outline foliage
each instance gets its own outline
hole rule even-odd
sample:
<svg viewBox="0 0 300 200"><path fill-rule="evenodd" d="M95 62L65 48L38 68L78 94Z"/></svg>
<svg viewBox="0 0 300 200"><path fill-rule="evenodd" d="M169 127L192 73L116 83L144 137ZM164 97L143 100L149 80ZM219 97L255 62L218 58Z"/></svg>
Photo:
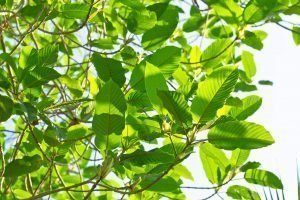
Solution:
<svg viewBox="0 0 300 200"><path fill-rule="evenodd" d="M284 24L287 16L300 14L300 2L296 0L208 0L204 1L190 0L74 0L0 0L0 143L1 168L0 173L0 199L39 199L48 197L52 199L159 199L165 197L171 199L186 199L185 190L185 179L194 180L193 175L183 161L198 151L204 171L212 186L191 188L214 190L211 198L238 176L243 176L246 182L280 190L284 188L280 179L271 172L261 169L258 162L247 161L251 150L271 145L274 141L269 131L261 125L246 120L258 110L262 103L262 98L249 92L257 90L255 51L262 49L267 33L259 29L262 25L272 23L291 31L296 45L300 44L300 28L297 24L290 28ZM235 199L261 199L259 193L242 185L230 185L226 194ZM272 81L260 80L260 85L272 85Z"/></svg>

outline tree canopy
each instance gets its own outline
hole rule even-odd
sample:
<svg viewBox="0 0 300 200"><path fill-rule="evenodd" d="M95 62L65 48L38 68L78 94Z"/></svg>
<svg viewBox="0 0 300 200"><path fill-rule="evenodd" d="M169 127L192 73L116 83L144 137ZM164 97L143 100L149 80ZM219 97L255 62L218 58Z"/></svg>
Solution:
<svg viewBox="0 0 300 200"><path fill-rule="evenodd" d="M238 199L261 199L260 193L249 187L248 182L278 191L283 190L283 184L275 174L260 166L259 162L248 160L251 151L275 143L271 134L265 127L248 119L261 107L262 98L254 94L259 85L273 85L270 80L256 80L255 51L262 50L267 33L260 28L266 24L275 24L289 31L296 45L300 45L300 26L288 21L289 17L300 15L300 1L294 0L105 0L0 0L0 193L1 199L126 199L133 200L144 199L187 199L185 189L199 189L199 198L211 198L225 187L227 192L220 195ZM182 162L196 152L202 161L194 164L204 171L212 186L191 187L185 184L186 179L193 180L193 175ZM243 177L245 184L238 185L231 182L236 176ZM201 190L211 190L210 197L201 196Z"/></svg>

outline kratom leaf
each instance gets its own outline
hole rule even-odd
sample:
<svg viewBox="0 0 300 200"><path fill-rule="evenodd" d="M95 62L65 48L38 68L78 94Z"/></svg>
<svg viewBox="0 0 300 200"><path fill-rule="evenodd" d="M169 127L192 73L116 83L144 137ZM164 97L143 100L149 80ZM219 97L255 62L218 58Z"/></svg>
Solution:
<svg viewBox="0 0 300 200"><path fill-rule="evenodd" d="M99 77L100 77L100 79L106 82L110 80L111 79L121 87L125 82L125 70L122 68L122 64L118 61L114 59L109 58L105 58L98 54L93 54L92 59L93 64L95 67Z"/></svg>
<svg viewBox="0 0 300 200"><path fill-rule="evenodd" d="M101 89L99 93L96 97L95 114L93 120L93 129L96 134L96 140L99 135L103 134L108 135L113 133L120 134L124 127L125 123L125 118L124 116L126 108L126 103L124 95L117 84L113 80L109 80Z"/></svg>
<svg viewBox="0 0 300 200"><path fill-rule="evenodd" d="M61 13L63 17L73 19L85 19L87 15L89 10L89 6L88 4L72 3L67 3L62 6L62 8Z"/></svg>
<svg viewBox="0 0 300 200"><path fill-rule="evenodd" d="M258 193L249 189L246 187L238 185L231 185L227 190L226 194L231 197L235 199L242 200L244 199L259 200L261 199Z"/></svg>
<svg viewBox="0 0 300 200"><path fill-rule="evenodd" d="M159 49L154 53L146 58L147 62L148 62L159 68L162 74L163 73L167 77L171 75L179 66L180 61L181 57L181 49L177 47L172 46L169 46Z"/></svg>
<svg viewBox="0 0 300 200"><path fill-rule="evenodd" d="M240 107L232 107L230 111L230 115L235 118L239 120L244 120L246 119L258 110L262 103L262 101L261 97L254 95L252 95L247 97L242 100L242 106Z"/></svg>
<svg viewBox="0 0 300 200"><path fill-rule="evenodd" d="M36 155L32 156L25 156L21 159L16 159L11 162L7 164L4 174L4 177L10 177L12 178L20 176L33 172L37 170L41 167L42 163L43 162L41 157L39 155Z"/></svg>
<svg viewBox="0 0 300 200"><path fill-rule="evenodd" d="M37 67L30 71L24 76L23 83L24 86L29 88L38 87L58 78L62 75L52 68L48 67Z"/></svg>
<svg viewBox="0 0 300 200"><path fill-rule="evenodd" d="M283 185L281 181L276 175L271 172L263 170L257 169L251 169L247 170L244 176L245 180L250 183L256 184L264 186L269 187L276 189L283 189Z"/></svg>
<svg viewBox="0 0 300 200"><path fill-rule="evenodd" d="M142 46L147 50L154 50L158 49L161 45L165 43L166 39L167 41L173 33L177 26L178 20L178 9L174 6L169 5L165 11L159 16L157 16L157 18L158 22L156 26L144 33L142 37ZM154 6L151 7L154 9L153 11L158 8ZM168 20L171 19L173 20ZM161 22L163 23L158 23ZM162 24L164 25L159 25Z"/></svg>
<svg viewBox="0 0 300 200"><path fill-rule="evenodd" d="M256 67L255 62L253 56L253 54L247 51L243 51L242 54L242 60L243 66L245 70L245 72L248 78L251 79L256 73Z"/></svg>
<svg viewBox="0 0 300 200"><path fill-rule="evenodd" d="M294 42L296 45L300 45L300 27L294 26L293 28L293 32L292 33Z"/></svg>
<svg viewBox="0 0 300 200"><path fill-rule="evenodd" d="M230 161L232 165L232 166L239 167L243 165L247 160L250 154L250 150L236 149L233 151L232 152L231 156Z"/></svg>
<svg viewBox="0 0 300 200"><path fill-rule="evenodd" d="M193 115L194 120L203 123L205 123L214 118L218 109L222 107L232 91L233 90L238 78L238 70L234 67L221 67L210 74L204 82L200 82L198 86L197 95L192 102L191 111Z"/></svg>
<svg viewBox="0 0 300 200"><path fill-rule="evenodd" d="M217 183L218 183L222 181L225 177L227 173L227 168L230 163L225 154L222 150L216 148L212 145L208 143L206 143L200 145L200 150L199 150L202 163L206 176L212 184Z"/></svg>
<svg viewBox="0 0 300 200"><path fill-rule="evenodd" d="M157 91L159 90L163 90L168 91L168 86L167 88L166 82L162 74L159 69L155 66L149 63L146 64L145 73L145 86L148 97L153 106L157 112L161 113L163 110L163 106L162 102L158 96L157 95Z"/></svg>
<svg viewBox="0 0 300 200"><path fill-rule="evenodd" d="M192 116L189 111L187 103L182 95L176 92L164 91L157 91L157 94L160 99L161 100L164 107L172 116L174 120L185 125L185 127L188 127L190 123L191 125L192 120Z"/></svg>
<svg viewBox="0 0 300 200"><path fill-rule="evenodd" d="M12 114L13 110L13 106L14 106L13 102L10 98L6 96L0 95L0 122L3 122L9 119Z"/></svg>
<svg viewBox="0 0 300 200"><path fill-rule="evenodd" d="M270 145L274 143L273 139L269 132L262 126L257 124L252 123L243 121L230 121L228 122L222 123L215 126L210 130L208 134L208 138L209 142L219 148L231 150L238 148L243 149L255 149L264 147Z"/></svg>

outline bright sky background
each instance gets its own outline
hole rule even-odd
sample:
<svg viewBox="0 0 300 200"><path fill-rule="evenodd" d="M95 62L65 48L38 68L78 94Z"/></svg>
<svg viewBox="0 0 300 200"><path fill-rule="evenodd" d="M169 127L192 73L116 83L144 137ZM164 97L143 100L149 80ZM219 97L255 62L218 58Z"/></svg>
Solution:
<svg viewBox="0 0 300 200"><path fill-rule="evenodd" d="M253 117L249 118L248 121L252 121L264 125L266 129L270 131L274 138L276 143L271 146L257 150L251 152L250 160L254 161L258 161L262 164L261 168L273 172L282 179L285 189L285 199L290 200L294 200L298 199L297 194L297 174L296 167L297 157L300 161L300 132L299 128L300 122L300 68L299 64L300 52L300 48L295 45L293 41L291 32L285 30L274 24L263 26L263 29L268 33L268 37L264 40L264 47L262 51L255 51L255 57L257 69L257 74L254 81L265 80L271 80L275 84L272 86L259 86L255 93L263 97L263 104ZM196 182L186 182L190 186L210 186L209 182L206 180L199 157L197 153L186 161L185 164L192 172ZM187 190L187 193L191 200L196 200L204 198L213 193L213 191L195 190ZM234 184L242 184L246 186L245 181L238 180L231 183ZM262 189L258 185L251 188L261 193ZM220 193L222 197L225 197L226 187ZM221 198L215 195L212 200Z"/></svg>

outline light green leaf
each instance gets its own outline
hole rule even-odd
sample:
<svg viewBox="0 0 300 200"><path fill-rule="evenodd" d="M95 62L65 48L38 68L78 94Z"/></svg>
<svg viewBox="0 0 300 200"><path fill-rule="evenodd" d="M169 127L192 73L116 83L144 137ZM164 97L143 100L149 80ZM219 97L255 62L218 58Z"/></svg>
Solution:
<svg viewBox="0 0 300 200"><path fill-rule="evenodd" d="M212 145L208 143L206 143L200 145L200 150L199 150L202 163L206 176L212 184L218 183L222 181L225 177L227 173L227 169L226 169L230 163L225 154L222 150L216 148Z"/></svg>
<svg viewBox="0 0 300 200"><path fill-rule="evenodd" d="M166 86L166 81L163 76L159 69L153 65L149 63L146 64L145 73L145 83L146 91L150 101L157 112L161 113L163 110L163 106L162 102L158 96L157 93L158 90L163 90L167 91L168 89L167 84Z"/></svg>
<svg viewBox="0 0 300 200"><path fill-rule="evenodd" d="M269 132L262 126L257 124L243 121L231 121L222 123L215 126L210 130L208 134L208 138L209 142L216 146L216 147L224 149L231 150L238 148L243 149L255 149L264 147L270 145L274 143L273 139Z"/></svg>
<svg viewBox="0 0 300 200"><path fill-rule="evenodd" d="M161 73L167 77L171 75L178 67L180 63L181 55L181 49L177 47L172 46L169 46L159 49L154 53L146 58L146 61L152 64L160 69Z"/></svg>
<svg viewBox="0 0 300 200"><path fill-rule="evenodd" d="M62 16L66 18L75 19L85 19L89 11L89 6L88 4L72 3L65 3L67 4L63 4L61 12Z"/></svg>
<svg viewBox="0 0 300 200"><path fill-rule="evenodd" d="M251 79L256 73L256 67L254 59L253 54L247 51L243 51L242 54L242 63L245 70L245 72L248 78Z"/></svg>
<svg viewBox="0 0 300 200"><path fill-rule="evenodd" d="M276 189L283 189L283 185L281 181L276 175L271 172L263 170L257 169L250 169L248 170L247 170L244 176L245 180L250 183L256 184L269 187Z"/></svg>
<svg viewBox="0 0 300 200"><path fill-rule="evenodd" d="M210 74L207 79L199 83L198 87L197 94L192 103L191 110L194 120L203 123L205 123L214 118L216 114L218 109L224 105L225 101L233 90L238 78L238 71L236 67L221 67Z"/></svg>
<svg viewBox="0 0 300 200"><path fill-rule="evenodd" d="M125 118L124 116L126 108L126 103L124 95L117 84L112 81L114 80L109 80L101 89L99 93L96 97L95 115L94 115L92 127L96 134L96 141L97 139L97 135L103 134L108 135L113 133L117 134L121 134L125 124Z"/></svg>
<svg viewBox="0 0 300 200"><path fill-rule="evenodd" d="M91 133L91 132L88 128L88 127L82 124L77 124L72 126L67 129L67 139L71 139L72 140L81 138Z"/></svg>
<svg viewBox="0 0 300 200"><path fill-rule="evenodd" d="M13 106L14 106L13 102L10 98L6 96L0 95L0 122L3 122L8 120L12 114L13 110Z"/></svg>
<svg viewBox="0 0 300 200"><path fill-rule="evenodd" d="M234 42L230 39L217 39L206 48L203 52L201 58L201 63L204 69L213 68L219 65L220 65L221 61L229 55L232 49L233 43Z"/></svg>
<svg viewBox="0 0 300 200"><path fill-rule="evenodd" d="M258 110L262 103L262 98L258 96L254 95L252 95L247 97L242 100L243 103L241 107L232 107L230 111L230 115L235 118L239 120L244 120L246 119L253 114Z"/></svg>
<svg viewBox="0 0 300 200"><path fill-rule="evenodd" d="M300 27L295 26L294 25L292 34L294 42L296 45L300 45Z"/></svg>
<svg viewBox="0 0 300 200"><path fill-rule="evenodd" d="M238 185L231 185L227 190L226 194L231 197L238 200L245 200L249 199L254 200L259 200L261 199L258 193L249 189L246 187Z"/></svg>
<svg viewBox="0 0 300 200"><path fill-rule="evenodd" d="M232 166L237 167L239 167L243 165L247 160L250 154L250 150L236 149L233 151L232 152L230 161L232 165Z"/></svg>

